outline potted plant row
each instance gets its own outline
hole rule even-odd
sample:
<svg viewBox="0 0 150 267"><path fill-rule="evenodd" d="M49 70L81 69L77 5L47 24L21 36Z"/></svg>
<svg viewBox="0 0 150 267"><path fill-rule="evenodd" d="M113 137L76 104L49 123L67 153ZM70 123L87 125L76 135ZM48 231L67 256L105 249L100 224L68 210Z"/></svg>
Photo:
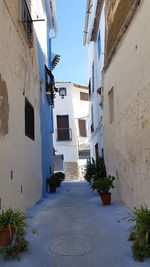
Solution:
<svg viewBox="0 0 150 267"><path fill-rule="evenodd" d="M110 205L111 203L111 195L110 190L115 187L113 183L115 179L113 176L109 175L107 175L105 166L104 159L101 157L100 157L96 160L98 161L94 161L92 158L92 162L89 162L87 163L84 177L86 181L88 181L93 191L96 190L100 196L103 205Z"/></svg>
<svg viewBox="0 0 150 267"><path fill-rule="evenodd" d="M57 172L52 175L52 176L47 179L47 184L49 187L49 189L51 193L55 193L56 191L56 189L58 186L59 188L62 182L65 178L65 174L61 172Z"/></svg>

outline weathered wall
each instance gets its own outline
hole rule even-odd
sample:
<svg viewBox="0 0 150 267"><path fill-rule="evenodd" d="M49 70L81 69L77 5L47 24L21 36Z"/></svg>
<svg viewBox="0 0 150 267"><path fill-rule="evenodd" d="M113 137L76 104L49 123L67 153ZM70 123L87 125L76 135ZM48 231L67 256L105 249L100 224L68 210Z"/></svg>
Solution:
<svg viewBox="0 0 150 267"><path fill-rule="evenodd" d="M144 204L150 206L150 143L149 139L150 125L150 59L150 39L149 14L150 4L149 0L144 0L140 5L121 43L104 75L104 111L103 115L104 135L105 159L108 173L114 175L116 178L116 188L114 197L123 202L132 208ZM109 111L108 93L113 86L114 88L114 121L110 124Z"/></svg>
<svg viewBox="0 0 150 267"><path fill-rule="evenodd" d="M79 178L79 167L78 162L65 162L64 165L65 176L65 180L78 180Z"/></svg>
<svg viewBox="0 0 150 267"><path fill-rule="evenodd" d="M134 12L135 6L137 6L140 1L141 0L114 0L112 1L106 0L106 35L105 54L105 62L107 62L109 57L113 56L111 55L115 46L117 46L121 39L121 32L124 32L128 26L130 22L132 16Z"/></svg>
<svg viewBox="0 0 150 267"><path fill-rule="evenodd" d="M34 43L34 47L30 48L26 33L21 22L18 21L18 1L2 0L0 3L0 25L4 25L0 29L0 113L0 199L2 207L12 207L25 209L33 205L41 196L41 150L40 127L39 104L39 89L38 68L36 52L36 42ZM35 131L35 141L32 140L25 135L25 98L26 96L34 107Z"/></svg>

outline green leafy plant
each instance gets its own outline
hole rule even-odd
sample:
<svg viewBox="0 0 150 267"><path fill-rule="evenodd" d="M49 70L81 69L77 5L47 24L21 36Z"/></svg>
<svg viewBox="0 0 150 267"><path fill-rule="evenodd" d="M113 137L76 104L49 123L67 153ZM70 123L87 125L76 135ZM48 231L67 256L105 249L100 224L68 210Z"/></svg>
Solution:
<svg viewBox="0 0 150 267"><path fill-rule="evenodd" d="M57 172L53 175L57 178L55 179L58 179L59 183L59 187L60 186L62 182L63 182L65 178L65 174L61 172Z"/></svg>
<svg viewBox="0 0 150 267"><path fill-rule="evenodd" d="M2 230L4 228L8 227L11 235L11 229L13 228L15 229L15 233L13 243L11 246L3 247L0 248L0 253L4 254L5 258L15 258L20 259L20 252L25 251L27 251L28 247L28 242L25 238L26 232L29 227L25 220L30 216L25 215L23 212L9 208L5 210L3 209L0 214L0 230Z"/></svg>
<svg viewBox="0 0 150 267"><path fill-rule="evenodd" d="M84 178L89 184L91 184L93 177L95 173L95 162L93 158L91 163L90 161L86 164Z"/></svg>
<svg viewBox="0 0 150 267"><path fill-rule="evenodd" d="M106 177L107 176L106 174L106 170L104 161L103 157L99 157L96 161L93 158L91 163L90 161L89 161L86 166L85 170L85 174L84 176L85 180L91 184L92 184L93 180L96 180L102 177Z"/></svg>
<svg viewBox="0 0 150 267"><path fill-rule="evenodd" d="M54 173L51 177L47 179L47 184L49 185L53 185L60 186L62 181L65 179L65 174L61 172L58 172Z"/></svg>
<svg viewBox="0 0 150 267"><path fill-rule="evenodd" d="M54 175L53 175L49 178L47 178L47 184L50 185L54 185L59 186L60 184L60 180Z"/></svg>
<svg viewBox="0 0 150 267"><path fill-rule="evenodd" d="M109 193L110 189L113 188L114 188L113 182L115 179L114 177L109 175L110 176L98 177L96 178L98 179L94 179L91 185L91 188L94 190L92 191L96 190L99 194L105 194Z"/></svg>
<svg viewBox="0 0 150 267"><path fill-rule="evenodd" d="M145 257L150 257L150 210L147 209L147 207L143 207L141 206L138 210L137 207L134 211L134 216L129 220L136 223L135 224L132 228L131 226L129 240L133 242L132 246L132 250L133 256L135 259L136 260L143 261Z"/></svg>

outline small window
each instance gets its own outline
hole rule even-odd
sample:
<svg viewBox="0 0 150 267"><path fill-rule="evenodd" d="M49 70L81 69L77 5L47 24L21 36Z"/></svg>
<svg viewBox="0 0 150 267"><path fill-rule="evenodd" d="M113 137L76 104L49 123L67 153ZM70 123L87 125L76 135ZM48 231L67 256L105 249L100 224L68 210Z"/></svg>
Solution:
<svg viewBox="0 0 150 267"><path fill-rule="evenodd" d="M34 109L32 105L30 103L26 97L25 102L25 135L32 139L33 141L34 139Z"/></svg>
<svg viewBox="0 0 150 267"><path fill-rule="evenodd" d="M100 58L101 50L101 40L100 31L99 31L97 44L98 46L98 58Z"/></svg>
<svg viewBox="0 0 150 267"><path fill-rule="evenodd" d="M80 92L80 100L87 101L88 101L88 93Z"/></svg>
<svg viewBox="0 0 150 267"><path fill-rule="evenodd" d="M112 123L114 119L114 88L112 87L108 94L109 102L109 109L110 123Z"/></svg>
<svg viewBox="0 0 150 267"><path fill-rule="evenodd" d="M91 78L89 81L89 98L91 95Z"/></svg>
<svg viewBox="0 0 150 267"><path fill-rule="evenodd" d="M91 107L91 133L94 132L94 122L93 109L93 104Z"/></svg>
<svg viewBox="0 0 150 267"><path fill-rule="evenodd" d="M99 152L98 143L96 143L95 146L95 154L96 162L98 160L99 156Z"/></svg>
<svg viewBox="0 0 150 267"><path fill-rule="evenodd" d="M81 137L86 137L87 136L86 131L86 120L82 119L80 119L78 120L79 126L79 133Z"/></svg>
<svg viewBox="0 0 150 267"><path fill-rule="evenodd" d="M33 24L32 19L29 8L27 4L26 0L22 0L21 2L20 0L21 5L21 9L22 13L21 17L25 30L30 41L33 46Z"/></svg>
<svg viewBox="0 0 150 267"><path fill-rule="evenodd" d="M94 92L94 63L93 61L92 68L92 92Z"/></svg>

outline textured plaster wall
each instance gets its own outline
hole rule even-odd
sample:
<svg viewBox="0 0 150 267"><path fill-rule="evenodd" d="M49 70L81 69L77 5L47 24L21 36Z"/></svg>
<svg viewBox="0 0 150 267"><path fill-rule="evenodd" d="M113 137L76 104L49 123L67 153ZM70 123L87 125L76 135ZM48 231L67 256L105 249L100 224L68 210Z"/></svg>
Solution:
<svg viewBox="0 0 150 267"><path fill-rule="evenodd" d="M41 196L41 145L40 132L39 99L39 88L38 67L36 53L36 41L34 44L34 48L30 48L30 45L26 37L26 33L21 22L18 21L18 1L2 1L0 3L0 25L3 25L0 29L0 95L0 198L2 207L10 207L25 209L33 205ZM35 141L32 140L25 135L25 95L34 107L35 131Z"/></svg>
<svg viewBox="0 0 150 267"><path fill-rule="evenodd" d="M64 165L65 176L65 180L78 180L79 178L79 166L78 162L65 162Z"/></svg>
<svg viewBox="0 0 150 267"><path fill-rule="evenodd" d="M150 48L149 50L150 42L149 13L150 5L149 0L145 0L140 5L129 27L116 52L116 53L104 75L104 111L103 115L105 159L108 173L114 175L116 178L116 187L114 197L123 202L132 208L144 204L150 206L150 136L150 74ZM110 124L108 98L108 93L113 86L114 88L114 121Z"/></svg>
<svg viewBox="0 0 150 267"><path fill-rule="evenodd" d="M106 57L108 57L113 47L119 32L125 21L125 19L133 4L133 3L137 1L138 0L117 0L109 1L111 0L106 0L106 19L107 23L106 27L107 27L106 50Z"/></svg>

